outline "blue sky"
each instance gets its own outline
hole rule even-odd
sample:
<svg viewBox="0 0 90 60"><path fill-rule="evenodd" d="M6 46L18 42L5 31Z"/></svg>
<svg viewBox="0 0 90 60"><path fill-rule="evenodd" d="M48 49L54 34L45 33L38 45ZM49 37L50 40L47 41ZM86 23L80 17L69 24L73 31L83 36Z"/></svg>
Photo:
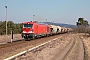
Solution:
<svg viewBox="0 0 90 60"><path fill-rule="evenodd" d="M90 0L0 0L0 20L4 21L5 19L6 21L6 11L5 6L9 7L8 8L8 20L10 20L16 23L21 23L26 21L30 21L33 20L33 15L35 15L34 19L40 21L46 21L47 18L47 21L51 22L55 21L53 22L64 23L69 24L73 24L75 25L77 20L78 20L79 17L83 17L84 19L89 21L89 25L90 23Z"/></svg>

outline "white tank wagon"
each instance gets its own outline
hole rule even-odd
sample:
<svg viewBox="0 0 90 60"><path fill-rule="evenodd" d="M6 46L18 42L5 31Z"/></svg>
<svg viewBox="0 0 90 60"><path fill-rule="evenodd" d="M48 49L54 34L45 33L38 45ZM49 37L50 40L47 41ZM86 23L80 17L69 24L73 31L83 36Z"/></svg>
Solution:
<svg viewBox="0 0 90 60"><path fill-rule="evenodd" d="M68 33L73 31L73 29L71 28L61 27L61 33Z"/></svg>
<svg viewBox="0 0 90 60"><path fill-rule="evenodd" d="M66 34L68 31L69 30L65 27L64 26L65 32Z"/></svg>
<svg viewBox="0 0 90 60"><path fill-rule="evenodd" d="M61 27L61 33L65 33L65 27Z"/></svg>
<svg viewBox="0 0 90 60"><path fill-rule="evenodd" d="M68 28L68 32L72 32L74 30L72 28Z"/></svg>
<svg viewBox="0 0 90 60"><path fill-rule="evenodd" d="M51 35L58 33L57 32L58 27L54 25L50 25L51 33Z"/></svg>
<svg viewBox="0 0 90 60"><path fill-rule="evenodd" d="M59 26L57 26L57 34L60 34L61 32L61 27Z"/></svg>

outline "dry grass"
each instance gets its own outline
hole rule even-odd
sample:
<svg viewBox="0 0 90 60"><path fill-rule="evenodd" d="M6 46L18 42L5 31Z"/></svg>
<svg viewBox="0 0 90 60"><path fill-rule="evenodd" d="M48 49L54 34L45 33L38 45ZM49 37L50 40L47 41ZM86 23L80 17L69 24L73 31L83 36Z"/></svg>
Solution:
<svg viewBox="0 0 90 60"><path fill-rule="evenodd" d="M7 35L0 35L0 44L1 44L5 43L10 42L11 38L11 35L5 36ZM21 34L14 34L13 37L13 41L22 39Z"/></svg>

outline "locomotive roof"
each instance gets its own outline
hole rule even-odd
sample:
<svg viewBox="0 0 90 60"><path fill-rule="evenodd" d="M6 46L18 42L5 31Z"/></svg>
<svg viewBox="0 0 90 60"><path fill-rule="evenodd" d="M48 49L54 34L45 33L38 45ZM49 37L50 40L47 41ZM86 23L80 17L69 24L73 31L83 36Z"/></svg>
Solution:
<svg viewBox="0 0 90 60"><path fill-rule="evenodd" d="M22 24L33 23L31 24L35 23L45 25L49 25L41 22L35 22L29 21L31 22L25 22Z"/></svg>

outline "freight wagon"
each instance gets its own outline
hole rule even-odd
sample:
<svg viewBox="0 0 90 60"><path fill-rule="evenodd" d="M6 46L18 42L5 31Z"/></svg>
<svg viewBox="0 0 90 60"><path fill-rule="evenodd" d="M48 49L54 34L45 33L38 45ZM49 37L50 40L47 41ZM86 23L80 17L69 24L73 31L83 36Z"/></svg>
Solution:
<svg viewBox="0 0 90 60"><path fill-rule="evenodd" d="M50 25L51 35L59 34L61 31L61 27L60 26Z"/></svg>

